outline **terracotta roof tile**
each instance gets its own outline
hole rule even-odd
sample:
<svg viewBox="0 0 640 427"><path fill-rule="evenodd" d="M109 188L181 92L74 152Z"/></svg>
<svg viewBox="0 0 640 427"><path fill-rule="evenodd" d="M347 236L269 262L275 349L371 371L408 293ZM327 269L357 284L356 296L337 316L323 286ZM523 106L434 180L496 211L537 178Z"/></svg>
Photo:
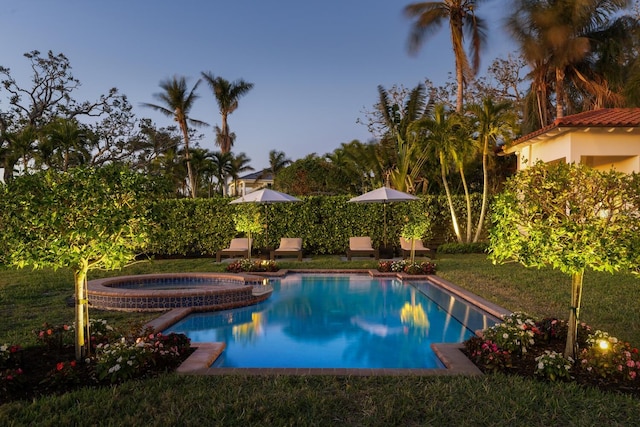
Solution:
<svg viewBox="0 0 640 427"><path fill-rule="evenodd" d="M512 146L531 139L537 136L559 127L640 127L640 108L607 108L597 110L587 111L557 119L552 124L514 140L510 145Z"/></svg>

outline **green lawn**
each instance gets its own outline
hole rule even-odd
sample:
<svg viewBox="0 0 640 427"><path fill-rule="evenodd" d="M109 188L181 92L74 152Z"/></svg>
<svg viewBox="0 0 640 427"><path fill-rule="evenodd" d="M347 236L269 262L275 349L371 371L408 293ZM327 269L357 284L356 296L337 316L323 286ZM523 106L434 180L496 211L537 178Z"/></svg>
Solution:
<svg viewBox="0 0 640 427"><path fill-rule="evenodd" d="M478 377L334 377L256 376L186 377L172 374L145 381L136 381L97 390L82 390L62 396L39 399L33 402L14 402L0 405L0 425L245 425L252 423L263 425L485 425L536 426L559 425L637 425L640 412L640 402L632 397L582 388L569 384L553 384L497 375ZM566 318L568 314L570 279L556 272L545 270L527 270L516 264L494 266L482 255L442 255L436 261L440 276L508 309L525 311L537 317L553 316ZM67 271L19 271L0 268L0 343L28 345L35 342L33 331L44 323L57 324L73 321L73 308L66 304L73 291L72 274ZM613 275L588 272L585 277L582 319L593 326L640 347L640 331L637 314L640 310L637 292L640 280L628 274ZM157 261L137 264L123 271L91 274L89 279L113 275L159 272L222 271L224 267L209 259ZM310 263L278 262L282 268L375 268L375 261L342 262L336 257L315 257ZM90 316L103 318L120 327L142 324L157 314L102 312L93 310Z"/></svg>

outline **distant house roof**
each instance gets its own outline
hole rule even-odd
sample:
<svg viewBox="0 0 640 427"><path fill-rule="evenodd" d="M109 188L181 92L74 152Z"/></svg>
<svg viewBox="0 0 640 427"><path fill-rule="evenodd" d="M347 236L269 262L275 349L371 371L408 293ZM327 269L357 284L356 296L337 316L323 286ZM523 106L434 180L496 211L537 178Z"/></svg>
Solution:
<svg viewBox="0 0 640 427"><path fill-rule="evenodd" d="M605 108L576 114L557 119L551 124L531 133L523 136L513 141L507 149L505 146L505 152L514 152L514 147L518 145L558 135L576 128L635 128L640 127L640 108Z"/></svg>
<svg viewBox="0 0 640 427"><path fill-rule="evenodd" d="M273 179L273 175L270 171L266 170L262 170L264 171L259 171L248 174L241 177L239 177L239 180L249 181L250 180L256 180L258 179L268 181L272 181Z"/></svg>

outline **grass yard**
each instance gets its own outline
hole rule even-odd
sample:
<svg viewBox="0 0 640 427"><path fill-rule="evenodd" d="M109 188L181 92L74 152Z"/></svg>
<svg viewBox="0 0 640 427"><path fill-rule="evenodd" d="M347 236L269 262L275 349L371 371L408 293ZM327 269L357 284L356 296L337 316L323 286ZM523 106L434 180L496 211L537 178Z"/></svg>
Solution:
<svg viewBox="0 0 640 427"><path fill-rule="evenodd" d="M97 389L84 389L58 396L0 404L0 425L245 425L249 423L264 425L451 425L461 426L637 425L640 412L640 401L632 397L563 383L554 384L512 376L490 375L479 377L407 377L259 376L237 375L214 377L194 377L169 374L156 378ZM525 311L536 317L568 317L570 278L559 273L546 270L528 270L516 264L494 266L482 255L442 255L436 261L440 276L512 311ZM19 271L0 268L0 343L30 345L36 342L33 332L45 323L61 324L73 321L74 309L66 304L73 291L72 274L66 271ZM640 347L640 330L637 314L640 310L640 300L637 296L640 279L627 274L614 275L588 272L585 278L581 318L594 327ZM115 275L160 272L223 271L224 267L208 259L166 260L138 264L121 271L90 274L90 279ZM338 257L315 257L311 262L280 261L280 268L376 268L376 261L341 262ZM100 312L93 310L91 315L123 328L143 324L158 314Z"/></svg>

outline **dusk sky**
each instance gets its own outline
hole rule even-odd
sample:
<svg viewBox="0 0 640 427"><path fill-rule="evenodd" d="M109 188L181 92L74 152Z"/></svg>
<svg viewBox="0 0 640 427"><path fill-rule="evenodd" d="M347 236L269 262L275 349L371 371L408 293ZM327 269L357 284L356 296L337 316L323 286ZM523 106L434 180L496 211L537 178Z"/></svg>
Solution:
<svg viewBox="0 0 640 427"><path fill-rule="evenodd" d="M377 86L403 85L412 88L426 79L443 85L455 68L446 25L414 56L409 55L406 45L411 23L403 14L403 8L414 1L368 0L327 0L320 2L285 0L260 1L236 0L218 1L115 0L105 1L69 0L3 0L0 4L0 38L2 46L0 65L10 68L13 76L22 87L30 87L30 62L22 54L31 51L62 53L70 60L74 76L82 82L82 88L74 93L77 100L94 100L114 87L127 96L138 118L150 117L158 127L172 126L171 120L141 105L158 101L152 96L160 91L159 82L174 75L185 76L191 89L203 70L232 81L241 78L256 85L240 102L238 110L229 116L229 127L237 136L233 153L245 152L256 170L268 166L268 152L275 148L294 161L311 153L323 155L354 139L365 142L373 138L365 126L356 122L377 102ZM502 25L503 0L489 0L481 3L476 13L490 22L488 48L483 55L481 70L485 70L496 57L505 57L513 48ZM209 123L210 127L201 130L205 135L200 147L215 150L213 126L221 124L217 106L208 85L203 81L191 117ZM0 110L7 109L7 102L0 91Z"/></svg>

